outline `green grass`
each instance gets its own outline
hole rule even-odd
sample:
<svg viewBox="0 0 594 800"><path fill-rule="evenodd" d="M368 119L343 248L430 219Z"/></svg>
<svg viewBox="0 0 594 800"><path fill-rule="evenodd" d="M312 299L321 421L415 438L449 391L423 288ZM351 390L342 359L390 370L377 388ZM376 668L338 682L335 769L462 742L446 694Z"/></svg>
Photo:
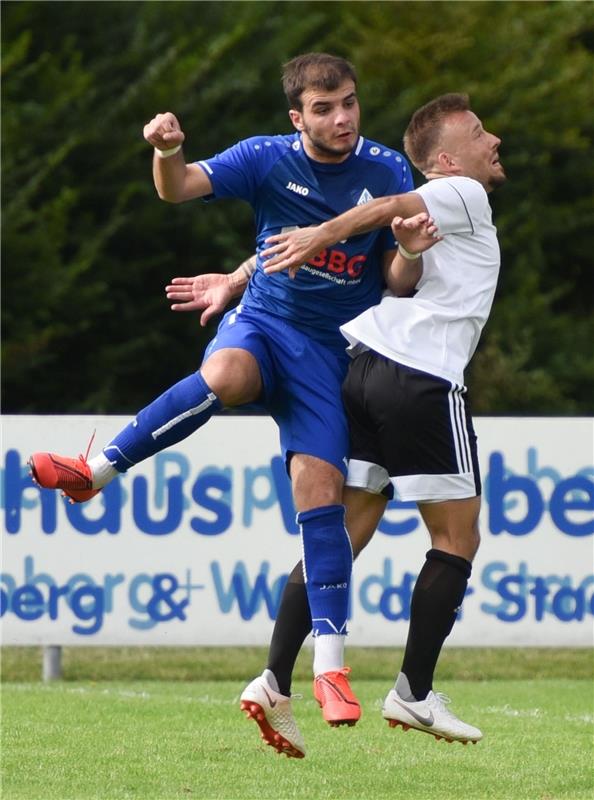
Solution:
<svg viewBox="0 0 594 800"><path fill-rule="evenodd" d="M205 647L127 647L66 647L63 652L63 679L68 680L180 680L185 681L208 680L236 680L241 683L260 673L266 661L267 649L262 647L223 648ZM594 680L594 653L588 648L445 648L440 659L436 675L436 680L457 680L571 678ZM347 659L356 679L392 679L401 663L403 650L399 648L352 648L347 648ZM42 650L38 647L2 647L0 651L0 675L3 682L12 681L32 682L41 679ZM296 679L307 680L311 674L312 655L310 648L304 648L297 662L294 675Z"/></svg>
<svg viewBox="0 0 594 800"><path fill-rule="evenodd" d="M477 745L448 744L418 732L390 729L380 715L381 703L401 658L398 650L349 651L353 681L365 711L355 728L331 729L323 723L311 693L308 652L300 661L294 691L304 694L294 707L309 752L304 760L285 759L260 741L256 725L238 712L238 696L247 680L262 669L263 649L66 649L64 656L65 681L41 683L39 650L5 648L2 653L2 800L234 800L300 798L307 800L343 799L444 800L583 800L594 797L592 732L593 722L592 653L582 650L446 650L442 657L437 688L453 697L453 711L482 729L486 738Z"/></svg>

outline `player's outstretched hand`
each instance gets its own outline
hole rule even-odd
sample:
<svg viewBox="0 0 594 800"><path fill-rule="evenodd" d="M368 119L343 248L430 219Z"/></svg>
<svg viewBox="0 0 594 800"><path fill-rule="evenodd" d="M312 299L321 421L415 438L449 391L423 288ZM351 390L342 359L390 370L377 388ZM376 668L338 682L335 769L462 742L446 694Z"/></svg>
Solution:
<svg viewBox="0 0 594 800"><path fill-rule="evenodd" d="M171 284L166 286L166 293L168 300L173 301L171 307L172 311L202 311L200 318L200 325L204 327L212 316L223 312L233 296L229 276L224 274L205 274L192 277L179 277L173 278Z"/></svg>
<svg viewBox="0 0 594 800"><path fill-rule="evenodd" d="M261 252L264 272L270 274L288 269L290 277L294 278L298 270L304 263L318 254L330 243L325 240L321 230L317 225L293 230L271 236L266 239L267 248Z"/></svg>
<svg viewBox="0 0 594 800"><path fill-rule="evenodd" d="M421 253L429 249L444 238L438 235L438 229L433 218L429 216L426 212L423 212L405 219L401 217L395 217L392 221L391 225L392 231L396 240L401 243L406 250L412 253Z"/></svg>
<svg viewBox="0 0 594 800"><path fill-rule="evenodd" d="M167 112L162 114L158 114L149 122L144 126L143 133L145 140L154 147L160 150L168 150L184 143L185 137L179 122L173 113Z"/></svg>

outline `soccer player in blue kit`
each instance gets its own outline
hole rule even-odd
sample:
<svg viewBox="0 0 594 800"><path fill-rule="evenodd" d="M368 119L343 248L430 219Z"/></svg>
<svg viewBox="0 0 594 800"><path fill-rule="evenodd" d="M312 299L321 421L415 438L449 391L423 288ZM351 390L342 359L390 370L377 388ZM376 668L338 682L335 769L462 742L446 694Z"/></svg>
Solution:
<svg viewBox="0 0 594 800"><path fill-rule="evenodd" d="M279 427L281 447L289 472L302 540L304 576L314 632L314 693L329 724L354 724L360 717L360 705L350 689L343 658L352 558L342 494L349 450L348 432L340 391L349 361L339 327L379 301L396 246L390 227L353 237L319 253L293 277L285 273L266 275L259 260L247 283L249 268L237 271L234 289L245 292L240 305L224 317L198 371L176 384L138 413L134 420L93 458L69 458L50 453L34 453L29 461L33 478L42 487L62 490L74 503L87 501L119 474L195 432L219 409L257 402L269 411ZM350 63L333 55L314 53L296 57L284 66L283 82L294 134L251 137L208 159L186 164L182 149L185 135L173 113L158 114L144 129L144 137L154 148L153 177L160 198L170 202L231 197L244 199L255 209L257 254L264 248L267 237L298 227L316 225L378 197L406 192L413 188L410 166L400 153L360 136L356 73ZM260 726L264 737L279 751L299 756L304 753L301 740L288 740L268 726L257 701L283 691L271 670L266 670L242 701Z"/></svg>

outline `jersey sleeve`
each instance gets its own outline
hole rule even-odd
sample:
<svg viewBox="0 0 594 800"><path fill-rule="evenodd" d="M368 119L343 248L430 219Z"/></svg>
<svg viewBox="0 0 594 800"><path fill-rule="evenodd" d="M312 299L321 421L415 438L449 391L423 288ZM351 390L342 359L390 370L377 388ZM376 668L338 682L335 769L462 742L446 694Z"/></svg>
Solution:
<svg viewBox="0 0 594 800"><path fill-rule="evenodd" d="M259 183L258 177L262 167L260 155L261 145L257 137L241 141L209 159L196 162L207 174L213 186L213 193L207 199L233 197L243 199L253 204Z"/></svg>
<svg viewBox="0 0 594 800"><path fill-rule="evenodd" d="M457 234L473 234L477 228L478 221L482 218L488 200L486 192L480 183L472 179L460 177L434 179L415 190L423 198L429 213L435 221L440 235Z"/></svg>
<svg viewBox="0 0 594 800"><path fill-rule="evenodd" d="M406 193L414 189L414 184L411 166L406 159L402 156L400 179L400 183L398 193Z"/></svg>

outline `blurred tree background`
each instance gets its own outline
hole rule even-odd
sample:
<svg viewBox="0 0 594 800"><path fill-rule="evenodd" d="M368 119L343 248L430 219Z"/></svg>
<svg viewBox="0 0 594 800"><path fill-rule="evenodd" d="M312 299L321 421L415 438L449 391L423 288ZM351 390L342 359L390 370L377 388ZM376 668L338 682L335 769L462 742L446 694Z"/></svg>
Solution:
<svg viewBox="0 0 594 800"><path fill-rule="evenodd" d="M594 204L594 16L589 2L272 2L2 2L2 152L3 394L6 413L131 413L196 367L217 322L202 330L195 315L172 314L162 289L172 276L231 270L252 251L254 232L250 207L236 200L201 206L201 200L177 206L158 201L151 179L152 151L142 138L142 126L158 112L173 110L186 130L186 159L206 158L246 136L291 130L280 82L280 64L302 51L325 50L348 57L358 67L364 134L401 150L401 135L415 107L446 91L466 91L487 128L503 139L501 154L510 182L491 198L503 252L503 269L493 312L467 378L478 414L592 414L594 393L593 236Z"/></svg>

